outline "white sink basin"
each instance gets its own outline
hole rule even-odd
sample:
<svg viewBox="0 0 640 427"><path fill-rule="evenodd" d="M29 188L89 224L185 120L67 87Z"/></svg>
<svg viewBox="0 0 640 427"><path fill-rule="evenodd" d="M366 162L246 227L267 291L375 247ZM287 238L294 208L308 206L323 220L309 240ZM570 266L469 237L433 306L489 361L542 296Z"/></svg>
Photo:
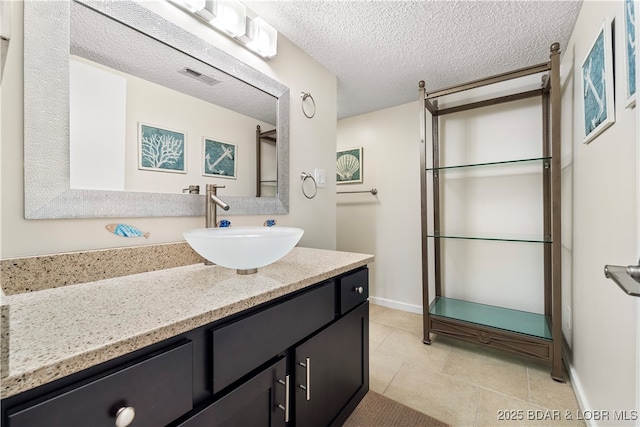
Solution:
<svg viewBox="0 0 640 427"><path fill-rule="evenodd" d="M249 227L236 226L225 228L214 228L196 229L182 233L188 243L196 252L209 261L224 267L237 269L239 274L248 274L256 272L258 268L268 265L280 259L292 250L302 237L304 230L299 228L283 227Z"/></svg>

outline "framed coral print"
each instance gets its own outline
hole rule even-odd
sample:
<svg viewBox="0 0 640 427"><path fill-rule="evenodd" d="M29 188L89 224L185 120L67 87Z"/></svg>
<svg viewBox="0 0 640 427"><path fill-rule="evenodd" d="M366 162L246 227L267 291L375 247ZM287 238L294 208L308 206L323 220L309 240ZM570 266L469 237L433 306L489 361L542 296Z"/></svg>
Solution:
<svg viewBox="0 0 640 427"><path fill-rule="evenodd" d="M626 101L625 106L628 108L634 107L636 103L636 23L635 19L636 7L636 1L630 0L624 0L624 34L625 78L625 87Z"/></svg>
<svg viewBox="0 0 640 427"><path fill-rule="evenodd" d="M203 140L203 176L213 176L221 178L236 179L237 167L237 145L230 143L212 139L205 137Z"/></svg>
<svg viewBox="0 0 640 427"><path fill-rule="evenodd" d="M138 125L138 133L139 169L165 172L180 173L186 173L186 133L184 132L139 122Z"/></svg>
<svg viewBox="0 0 640 427"><path fill-rule="evenodd" d="M337 151L336 166L336 184L357 183L363 183L362 165L363 157L362 158L363 150L361 146L357 148L354 148Z"/></svg>
<svg viewBox="0 0 640 427"><path fill-rule="evenodd" d="M584 143L589 143L602 132L615 122L613 76L612 46L611 37L611 28L609 20L605 19L596 36L582 64L581 70L582 78L582 92L584 127Z"/></svg>

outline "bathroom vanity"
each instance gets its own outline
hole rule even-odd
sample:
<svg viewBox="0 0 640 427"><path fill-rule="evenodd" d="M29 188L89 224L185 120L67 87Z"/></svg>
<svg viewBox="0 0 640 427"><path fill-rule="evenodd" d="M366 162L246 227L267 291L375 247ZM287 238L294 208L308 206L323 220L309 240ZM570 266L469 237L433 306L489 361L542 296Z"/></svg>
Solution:
<svg viewBox="0 0 640 427"><path fill-rule="evenodd" d="M237 425L248 426L314 426L341 425L368 390L368 264L374 257L367 255L296 247L289 255L249 276L236 275L235 271L217 266L193 265L6 297L9 308L9 348L4 356L2 386L2 424L13 427L40 425L90 426L163 426Z"/></svg>

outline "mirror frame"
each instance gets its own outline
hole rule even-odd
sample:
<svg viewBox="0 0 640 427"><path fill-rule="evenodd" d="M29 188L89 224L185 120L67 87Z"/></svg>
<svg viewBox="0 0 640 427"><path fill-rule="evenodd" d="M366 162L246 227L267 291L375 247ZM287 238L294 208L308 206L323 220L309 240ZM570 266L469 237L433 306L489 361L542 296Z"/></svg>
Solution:
<svg viewBox="0 0 640 427"><path fill-rule="evenodd" d="M70 189L69 108L70 1L36 2L25 1L24 9L24 217L30 219L203 216L205 212L204 195ZM129 0L102 1L72 0L79 3L225 72L277 98L277 196L272 198L220 195L230 206L227 215L254 215L285 214L289 213L289 141L290 99L289 88L147 9Z"/></svg>

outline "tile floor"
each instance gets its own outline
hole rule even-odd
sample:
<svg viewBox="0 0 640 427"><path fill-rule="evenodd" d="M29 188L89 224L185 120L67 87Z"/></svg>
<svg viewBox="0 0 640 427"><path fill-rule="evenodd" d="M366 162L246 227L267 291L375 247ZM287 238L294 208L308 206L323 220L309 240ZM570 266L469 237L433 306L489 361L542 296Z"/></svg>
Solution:
<svg viewBox="0 0 640 427"><path fill-rule="evenodd" d="M422 316L371 304L370 309L370 389L454 426L533 425L544 426L585 425L584 421L575 419L579 409L574 393L566 375L567 383L558 383L551 379L548 365L525 358L459 341L436 336L431 345L422 344Z"/></svg>

